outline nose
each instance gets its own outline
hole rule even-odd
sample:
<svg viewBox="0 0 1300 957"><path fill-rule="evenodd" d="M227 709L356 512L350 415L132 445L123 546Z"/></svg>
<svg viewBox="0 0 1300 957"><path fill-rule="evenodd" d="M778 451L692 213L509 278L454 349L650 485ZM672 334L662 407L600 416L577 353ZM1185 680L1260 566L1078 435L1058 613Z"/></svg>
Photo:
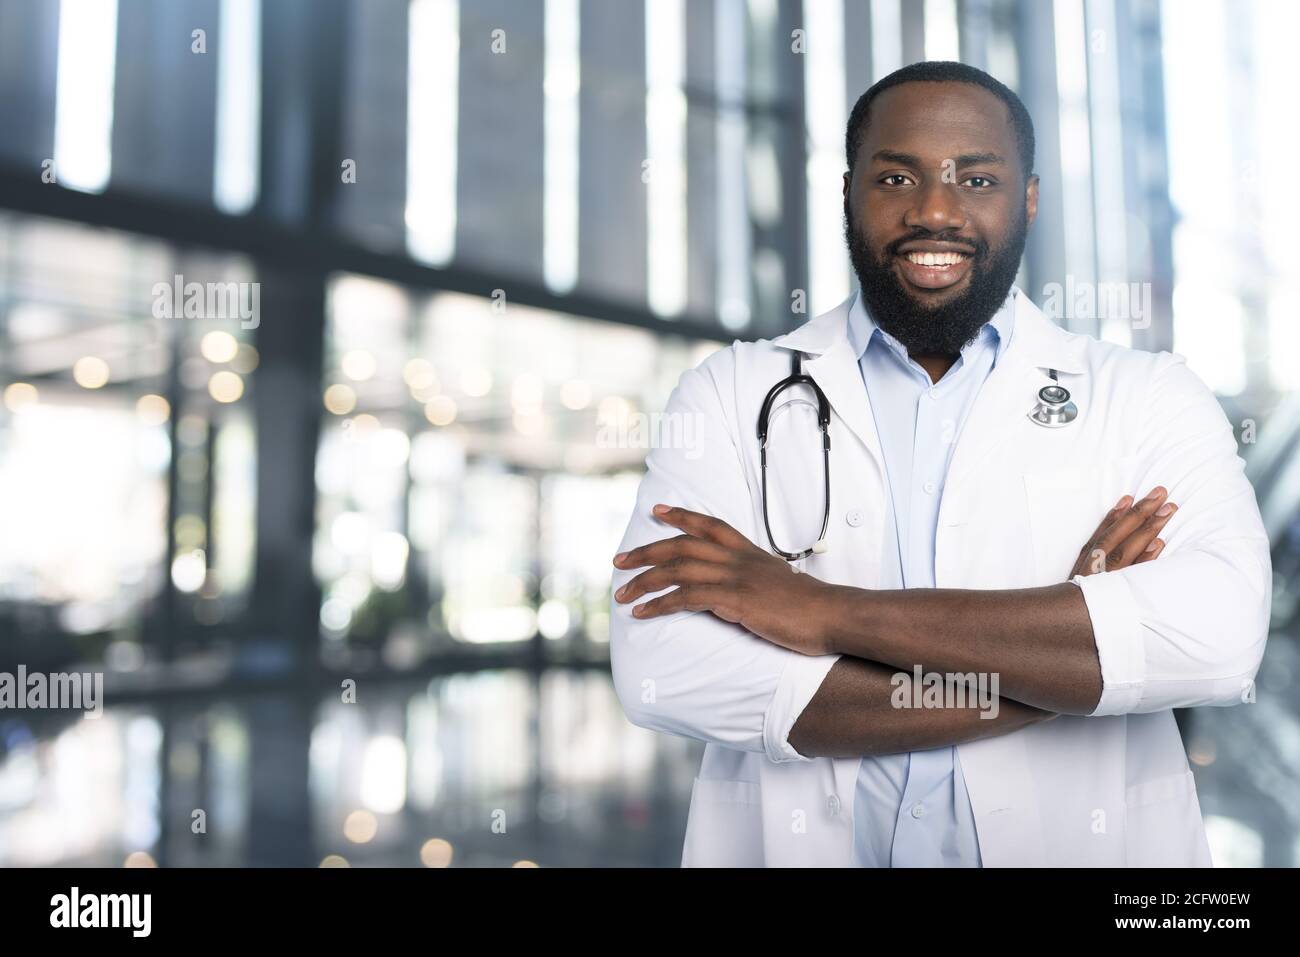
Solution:
<svg viewBox="0 0 1300 957"><path fill-rule="evenodd" d="M904 225L914 228L922 228L932 232L959 229L966 225L966 216L955 184L946 183L939 178L931 180L913 192L915 200L905 214Z"/></svg>

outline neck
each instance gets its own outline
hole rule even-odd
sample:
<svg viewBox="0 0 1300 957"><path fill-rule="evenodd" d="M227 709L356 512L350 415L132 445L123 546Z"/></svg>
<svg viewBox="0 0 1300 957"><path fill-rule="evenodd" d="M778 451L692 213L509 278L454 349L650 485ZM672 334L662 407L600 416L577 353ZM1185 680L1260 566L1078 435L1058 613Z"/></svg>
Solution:
<svg viewBox="0 0 1300 957"><path fill-rule="evenodd" d="M937 383L956 361L957 356L949 355L922 355L912 354L909 356L924 369L931 379L932 383Z"/></svg>

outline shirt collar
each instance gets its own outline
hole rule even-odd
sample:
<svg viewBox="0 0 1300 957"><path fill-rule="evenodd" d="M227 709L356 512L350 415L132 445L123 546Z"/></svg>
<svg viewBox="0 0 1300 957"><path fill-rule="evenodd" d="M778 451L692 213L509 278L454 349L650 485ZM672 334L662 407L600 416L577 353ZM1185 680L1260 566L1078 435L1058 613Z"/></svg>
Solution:
<svg viewBox="0 0 1300 957"><path fill-rule="evenodd" d="M887 333L876 324L864 302L859 288L849 311L848 324L849 341L859 362L870 344L877 341L893 349L905 358L907 352L896 339ZM965 348L969 348L980 338L992 336L996 345L994 364L1002 356L1010 342L1014 330L1016 289L1013 285L1003 303L988 322L980 329L977 338Z"/></svg>

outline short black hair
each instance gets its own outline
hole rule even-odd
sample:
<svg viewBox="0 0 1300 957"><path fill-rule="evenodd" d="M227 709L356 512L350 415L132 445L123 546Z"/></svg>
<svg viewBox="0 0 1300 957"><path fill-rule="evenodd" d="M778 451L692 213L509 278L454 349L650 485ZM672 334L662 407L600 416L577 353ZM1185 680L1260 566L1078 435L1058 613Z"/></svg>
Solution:
<svg viewBox="0 0 1300 957"><path fill-rule="evenodd" d="M873 84L857 101L850 115L846 133L846 158L850 173L854 168L856 154L866 130L871 104L876 97L887 89L909 82L955 82L972 84L988 90L1000 99L1008 109L1017 141L1018 153L1026 181L1032 175L1035 149L1035 140L1032 120L1028 111L1016 93L988 73L966 64L952 61L925 61L911 64L894 71Z"/></svg>

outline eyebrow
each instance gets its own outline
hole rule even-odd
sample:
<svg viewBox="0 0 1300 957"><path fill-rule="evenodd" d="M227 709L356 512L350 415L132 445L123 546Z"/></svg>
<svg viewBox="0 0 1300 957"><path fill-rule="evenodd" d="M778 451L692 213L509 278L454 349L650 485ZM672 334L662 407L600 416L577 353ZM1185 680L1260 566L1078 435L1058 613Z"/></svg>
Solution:
<svg viewBox="0 0 1300 957"><path fill-rule="evenodd" d="M1006 165L1006 159L998 154L989 152L962 154L954 158L958 167L965 167L973 165ZM919 168L922 164L921 160L915 155L886 149L882 149L873 154L872 161L880 161Z"/></svg>

